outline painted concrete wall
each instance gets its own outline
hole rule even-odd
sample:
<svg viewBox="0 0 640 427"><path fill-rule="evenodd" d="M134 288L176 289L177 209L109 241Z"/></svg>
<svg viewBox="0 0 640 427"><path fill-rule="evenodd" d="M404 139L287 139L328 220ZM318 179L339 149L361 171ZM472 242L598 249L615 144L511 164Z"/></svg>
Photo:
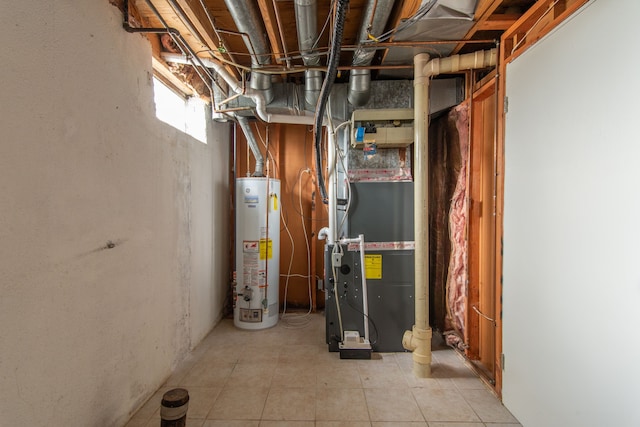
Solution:
<svg viewBox="0 0 640 427"><path fill-rule="evenodd" d="M0 425L119 426L164 381L178 361L209 331L220 317L227 278L228 126L212 123L207 146L155 119L150 52L146 38L121 30L121 13L106 1L0 2L0 30L2 34L0 94L0 340Z"/></svg>
<svg viewBox="0 0 640 427"><path fill-rule="evenodd" d="M504 254L504 348L505 360L503 402L526 427L606 426L627 427L640 425L638 386L640 382L640 269L640 185L638 113L640 57L629 54L629 48L640 44L637 27L640 5L636 0L597 0L506 68L509 103L506 124L506 148Z"/></svg>

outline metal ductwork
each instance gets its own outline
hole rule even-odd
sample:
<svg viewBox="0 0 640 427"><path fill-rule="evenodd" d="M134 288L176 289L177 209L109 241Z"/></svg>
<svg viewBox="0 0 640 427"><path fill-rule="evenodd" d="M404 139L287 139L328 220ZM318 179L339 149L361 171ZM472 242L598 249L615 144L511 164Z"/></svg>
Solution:
<svg viewBox="0 0 640 427"><path fill-rule="evenodd" d="M252 152L256 160L255 170L252 176L255 177L264 177L264 159L257 142L251 129L247 118L242 116L237 116L237 120L239 125L243 132L247 141L248 146Z"/></svg>
<svg viewBox="0 0 640 427"><path fill-rule="evenodd" d="M263 26L263 22L254 0L225 0L228 9L239 31L247 35L244 39L248 50L251 54L252 62L252 69L250 85L252 89L261 91L264 95L264 99L267 104L273 99L273 95L270 75L257 72L255 70L271 63L270 49Z"/></svg>
<svg viewBox="0 0 640 427"><path fill-rule="evenodd" d="M359 48L355 51L353 56L352 65L357 66L365 66L370 65L375 54L375 49L366 49L366 43L369 39L369 35L378 35L383 32L392 10L394 4L394 0L369 0L363 14L363 20L358 35ZM355 69L351 71L349 82L348 99L350 103L356 107L364 106L368 101L370 96L371 70Z"/></svg>
<svg viewBox="0 0 640 427"><path fill-rule="evenodd" d="M317 67L321 65L319 54L311 52L318 37L317 26L317 0L295 0L295 11L297 31L299 48L301 52L305 66ZM305 95L306 105L308 109L314 109L316 105L322 84L322 72L317 70L307 70L305 73Z"/></svg>

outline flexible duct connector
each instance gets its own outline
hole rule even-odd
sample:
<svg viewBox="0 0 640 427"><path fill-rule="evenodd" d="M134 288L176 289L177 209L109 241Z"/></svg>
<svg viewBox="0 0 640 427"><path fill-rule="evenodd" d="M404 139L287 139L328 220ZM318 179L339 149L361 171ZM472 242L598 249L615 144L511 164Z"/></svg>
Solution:
<svg viewBox="0 0 640 427"><path fill-rule="evenodd" d="M369 39L369 34L375 35L383 33L384 30L394 5L394 0L369 0L366 5L358 35L359 48L355 51L353 56L352 65L357 66L363 66L370 65L375 55L375 49L369 49L365 47ZM351 104L357 107L365 105L368 101L370 97L371 70L355 69L351 72L349 80L348 99Z"/></svg>
<svg viewBox="0 0 640 427"><path fill-rule="evenodd" d="M295 0L295 12L299 49L300 49L305 66L314 67L320 66L320 58L318 54L313 52L314 45L318 37L317 26L317 0ZM322 72L317 70L307 70L305 73L305 99L307 108L312 109L316 106L322 84Z"/></svg>
<svg viewBox="0 0 640 427"><path fill-rule="evenodd" d="M262 20L254 0L225 0L228 9L239 31L248 35L249 40L245 40L246 47L252 55L252 69L250 87L255 90L261 91L267 104L272 101L274 95L271 86L271 77L267 74L257 72L254 70L271 63L270 51L262 24Z"/></svg>
<svg viewBox="0 0 640 427"><path fill-rule="evenodd" d="M328 63L328 69L320 93L316 109L314 129L314 134L316 161L316 172L322 200L325 205L328 201L327 192L322 171L321 141L322 133L322 126L326 105L334 82L337 74L337 70L340 57L346 11L349 0L338 0L335 21L332 36L332 43Z"/></svg>
<svg viewBox="0 0 640 427"><path fill-rule="evenodd" d="M251 129L247 118L242 116L236 116L238 123L244 134L248 145L254 156L256 160L256 163L253 175L253 177L264 177L264 159L253 133Z"/></svg>

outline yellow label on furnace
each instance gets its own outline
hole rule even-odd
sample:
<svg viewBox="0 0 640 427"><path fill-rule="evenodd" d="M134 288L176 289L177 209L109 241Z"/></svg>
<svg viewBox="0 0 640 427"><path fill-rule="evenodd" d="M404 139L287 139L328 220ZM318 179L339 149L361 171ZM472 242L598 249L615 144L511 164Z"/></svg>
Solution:
<svg viewBox="0 0 640 427"><path fill-rule="evenodd" d="M382 255L377 254L371 255L365 255L365 275L366 279L382 279Z"/></svg>
<svg viewBox="0 0 640 427"><path fill-rule="evenodd" d="M260 239L259 246L259 258L260 260L271 259L272 257L272 240L270 239Z"/></svg>

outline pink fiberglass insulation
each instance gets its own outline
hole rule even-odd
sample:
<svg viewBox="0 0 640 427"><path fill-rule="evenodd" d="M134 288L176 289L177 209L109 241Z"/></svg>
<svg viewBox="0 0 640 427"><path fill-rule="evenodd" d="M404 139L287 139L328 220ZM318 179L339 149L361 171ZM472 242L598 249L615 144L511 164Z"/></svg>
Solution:
<svg viewBox="0 0 640 427"><path fill-rule="evenodd" d="M449 236L451 244L451 250L446 287L447 315L445 322L446 329L444 333L448 345L462 349L466 347L464 336L466 320L467 277L468 273L467 264L467 254L466 235L468 216L467 202L468 196L467 180L469 157L469 102L464 102L451 110L450 115L455 121L459 136L461 166L456 185L451 201L449 216Z"/></svg>

